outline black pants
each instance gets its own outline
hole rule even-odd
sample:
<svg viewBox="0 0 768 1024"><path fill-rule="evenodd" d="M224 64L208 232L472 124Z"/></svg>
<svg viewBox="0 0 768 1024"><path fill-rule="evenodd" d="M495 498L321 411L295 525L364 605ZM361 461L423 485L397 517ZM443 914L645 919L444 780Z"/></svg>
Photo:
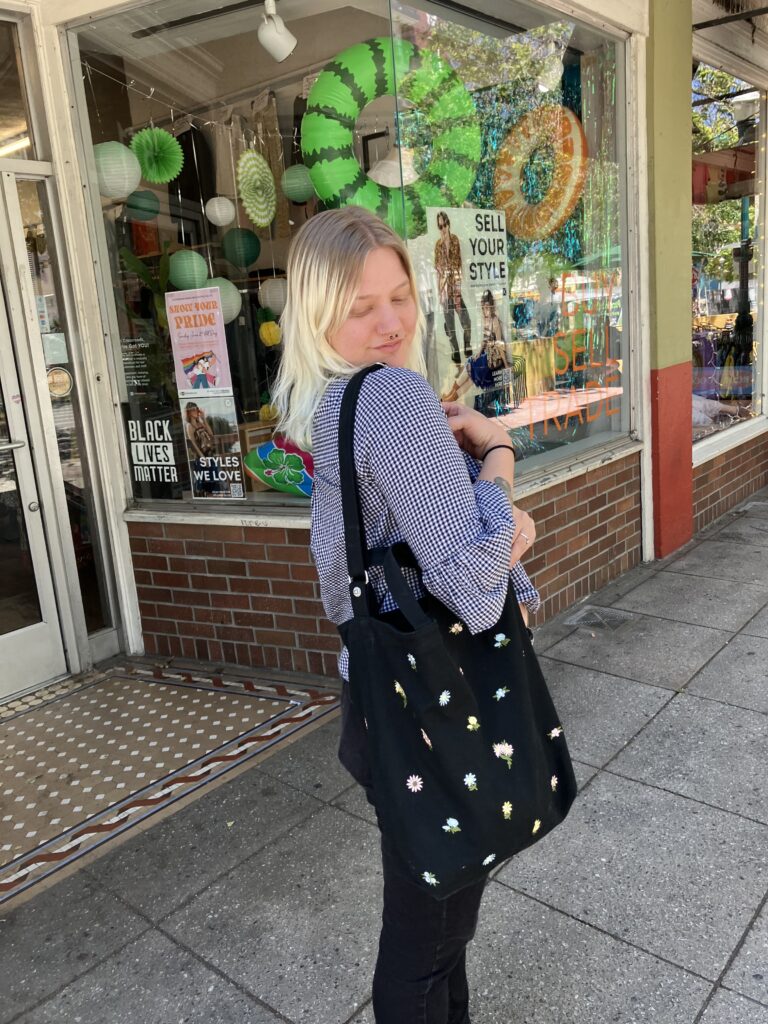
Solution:
<svg viewBox="0 0 768 1024"><path fill-rule="evenodd" d="M442 304L444 319L444 328L452 348L452 358L455 363L461 362L455 325L455 315L458 315L463 331L463 343L465 356L470 357L472 353L471 344L471 321L470 316L462 296L458 295L458 302L454 293L450 292Z"/></svg>
<svg viewBox="0 0 768 1024"><path fill-rule="evenodd" d="M468 987L465 966L466 946L474 936L485 880L468 887L443 900L437 900L408 879L405 868L387 836L382 834L382 855L384 882L384 902L379 950L373 983L373 1006L376 1024L470 1024Z"/></svg>

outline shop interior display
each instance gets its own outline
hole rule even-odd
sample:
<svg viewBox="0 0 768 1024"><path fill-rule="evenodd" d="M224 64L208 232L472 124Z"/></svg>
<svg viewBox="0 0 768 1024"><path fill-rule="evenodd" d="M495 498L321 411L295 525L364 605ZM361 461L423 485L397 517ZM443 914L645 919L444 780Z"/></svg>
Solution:
<svg viewBox="0 0 768 1024"><path fill-rule="evenodd" d="M254 63L237 59L251 52L258 24L245 13L206 19L201 9L201 41L180 47L164 30L123 60L116 41L134 30L128 18L115 17L115 58L106 60L110 34L100 36L100 52L83 58L93 138L104 138L110 123L115 141L97 143L95 151L122 335L150 353L140 374L131 370L127 401L144 410L161 409L171 418L175 445L183 454L185 431L172 371L165 295L174 292L218 287L247 486L299 495L312 473L305 462L302 481L285 445L264 438L275 418L269 395L282 350L281 316L286 300L285 268L289 242L299 226L321 209L356 203L377 213L405 238L414 261L426 331L428 376L438 393L449 392L462 369L451 358L450 338L459 330L464 343L460 358L476 358L485 339L480 297L492 291L497 310L499 363L497 397L470 389L465 399L504 419L522 457L546 452L599 431L616 430L627 365L622 357L621 194L616 108L617 46L597 32L548 17L527 30L511 23L508 35L486 32L481 10L473 28L393 3L394 33L385 4L379 16L357 6L320 13L296 0L286 28L273 2L265 11L257 41L267 53ZM437 287L437 214L448 210L463 262L448 290ZM198 387L216 388L214 369L201 367ZM228 412L221 414L221 434L233 435ZM158 489L138 489L137 496L163 497ZM141 65L143 46L153 59ZM181 486L188 488L180 456ZM473 211L487 214L474 225Z"/></svg>

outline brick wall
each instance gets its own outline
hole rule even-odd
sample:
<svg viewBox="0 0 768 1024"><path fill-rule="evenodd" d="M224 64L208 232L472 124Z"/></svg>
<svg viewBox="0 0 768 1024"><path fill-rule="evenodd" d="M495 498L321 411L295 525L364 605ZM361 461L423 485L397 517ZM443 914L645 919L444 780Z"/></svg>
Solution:
<svg viewBox="0 0 768 1024"><path fill-rule="evenodd" d="M336 654L339 644L337 630L324 618L315 571L310 559L307 530L231 525L204 526L151 522L129 524L146 653L332 676L336 676ZM533 515L538 526L535 553L526 563L546 599L538 622L572 604L640 562L640 496L639 455L635 454L544 490L519 503Z"/></svg>
<svg viewBox="0 0 768 1024"><path fill-rule="evenodd" d="M693 495L694 529L697 533L758 490L768 485L768 434L763 434L693 469Z"/></svg>

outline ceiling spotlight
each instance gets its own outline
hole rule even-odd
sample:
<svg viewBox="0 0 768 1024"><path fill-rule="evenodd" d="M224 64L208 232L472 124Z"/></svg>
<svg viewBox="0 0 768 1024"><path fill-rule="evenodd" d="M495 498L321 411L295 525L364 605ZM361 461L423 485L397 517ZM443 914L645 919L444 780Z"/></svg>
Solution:
<svg viewBox="0 0 768 1024"><path fill-rule="evenodd" d="M297 39L286 27L282 19L276 12L276 5L275 0L265 0L263 19L257 31L259 42L275 61L281 62L291 55L297 44Z"/></svg>

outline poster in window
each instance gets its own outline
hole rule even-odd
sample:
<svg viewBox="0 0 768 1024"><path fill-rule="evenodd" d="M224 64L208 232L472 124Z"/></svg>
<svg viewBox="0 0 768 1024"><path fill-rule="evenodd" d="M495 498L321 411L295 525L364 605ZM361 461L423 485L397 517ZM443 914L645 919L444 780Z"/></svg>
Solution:
<svg viewBox="0 0 768 1024"><path fill-rule="evenodd" d="M219 288L211 287L165 293L165 299L174 363L176 381L180 398L203 394L223 396L232 394L232 383Z"/></svg>
<svg viewBox="0 0 768 1024"><path fill-rule="evenodd" d="M494 373L509 368L507 345L509 338L509 293L507 273L506 231L503 211L460 208L431 207L426 210L428 250L435 287L434 341L443 391L445 381L457 378L482 391L496 387Z"/></svg>
<svg viewBox="0 0 768 1024"><path fill-rule="evenodd" d="M244 480L239 433L233 396L216 396L202 392L193 398L181 398L181 406L193 498L244 499Z"/></svg>

